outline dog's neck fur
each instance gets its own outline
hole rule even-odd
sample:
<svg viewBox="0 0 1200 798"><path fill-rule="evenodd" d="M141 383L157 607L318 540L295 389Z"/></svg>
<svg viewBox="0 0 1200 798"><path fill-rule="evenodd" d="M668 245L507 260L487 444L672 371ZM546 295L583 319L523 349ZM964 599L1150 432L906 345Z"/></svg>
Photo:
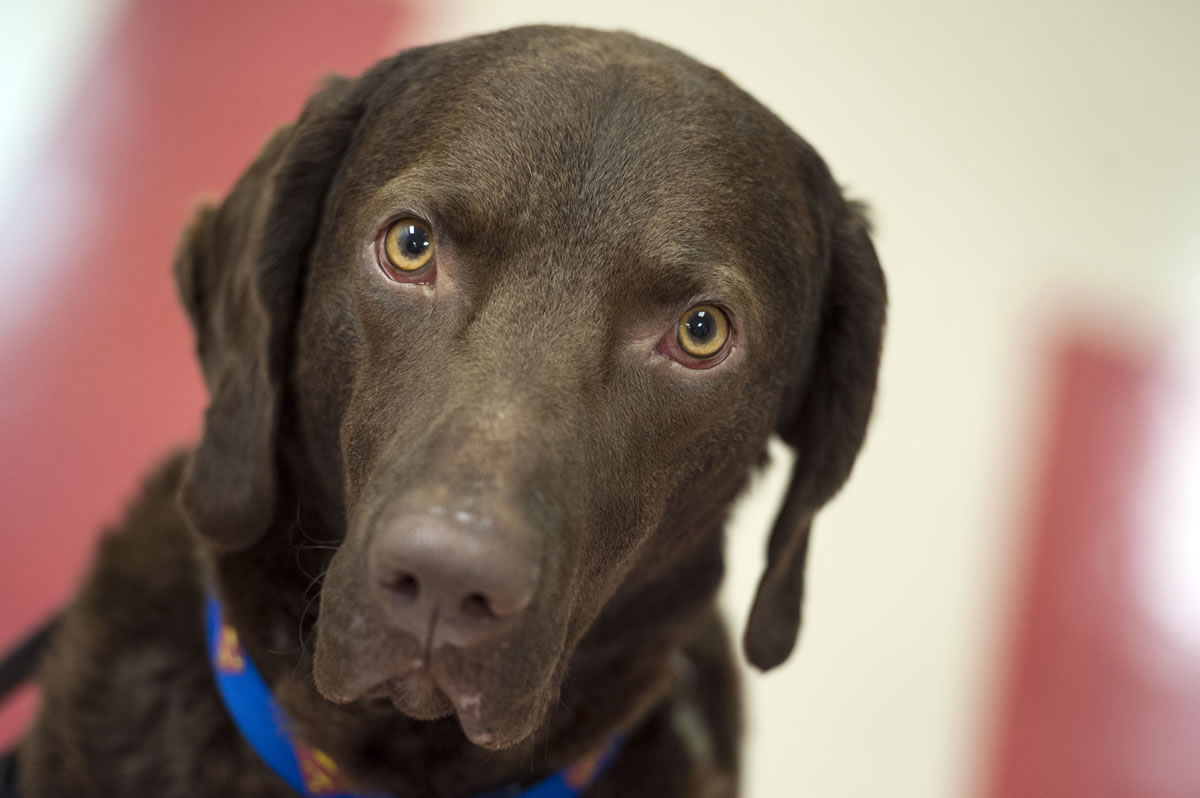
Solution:
<svg viewBox="0 0 1200 798"><path fill-rule="evenodd" d="M695 547L687 562L681 562L665 576L619 592L587 631L564 669L560 698L546 722L522 744L503 752L485 751L467 741L454 717L433 721L411 720L387 704L336 706L318 695L312 683L312 630L317 616L320 578L345 530L330 524L331 510L308 498L324 493L308 483L314 471L282 457L285 476L273 527L260 543L246 551L212 556L209 577L219 585L262 584L256 591L223 590L229 619L238 630L244 646L296 726L300 739L329 753L348 774L401 795L416 789L442 795L468 795L497 785L535 778L563 767L603 745L614 732L631 730L671 689L674 678L673 661L710 605L722 576L722 536L718 527Z"/></svg>

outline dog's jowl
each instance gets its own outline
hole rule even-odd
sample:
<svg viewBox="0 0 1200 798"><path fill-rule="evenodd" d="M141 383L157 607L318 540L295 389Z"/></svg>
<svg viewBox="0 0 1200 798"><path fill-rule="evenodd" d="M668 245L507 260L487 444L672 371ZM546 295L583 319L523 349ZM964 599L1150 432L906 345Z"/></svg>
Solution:
<svg viewBox="0 0 1200 798"><path fill-rule="evenodd" d="M715 609L726 515L776 433L797 453L742 643L745 658L766 670L790 656L799 628L806 548L815 513L847 480L871 415L886 303L884 282L860 206L846 199L818 154L776 117L720 74L675 51L630 35L541 26L403 52L354 79L327 79L296 121L276 132L222 203L201 209L183 237L174 269L210 398L199 443L165 460L102 549L40 663L43 710L17 755L21 793L31 797L349 795L457 798L480 795L735 796L741 719L734 652Z"/></svg>

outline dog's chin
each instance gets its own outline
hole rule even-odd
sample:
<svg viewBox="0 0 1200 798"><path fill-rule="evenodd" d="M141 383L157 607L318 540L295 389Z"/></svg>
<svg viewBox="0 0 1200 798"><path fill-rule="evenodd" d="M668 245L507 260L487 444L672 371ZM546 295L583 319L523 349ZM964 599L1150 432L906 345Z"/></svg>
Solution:
<svg viewBox="0 0 1200 798"><path fill-rule="evenodd" d="M334 704L367 706L373 708L390 707L415 720L429 721L444 718L454 713L455 705L424 666L417 666L407 674L374 681L364 673L359 679L332 679L322 673L321 669L314 669L314 681L318 694Z"/></svg>
<svg viewBox="0 0 1200 798"><path fill-rule="evenodd" d="M427 670L423 669L406 677L391 680L381 687L385 698L396 710L413 719L425 721L437 720L452 715L455 710L453 702L438 686Z"/></svg>
<svg viewBox="0 0 1200 798"><path fill-rule="evenodd" d="M317 693L327 701L374 715L391 710L418 721L432 721L454 716L467 740L480 747L493 750L512 748L528 739L546 718L557 690L559 657L551 661L505 658L506 651L520 647L505 645L486 650L459 649L448 645L427 651L408 635L381 633L363 634L360 611L326 598L337 594L324 592L312 660L312 677ZM525 648L551 648L525 642Z"/></svg>
<svg viewBox="0 0 1200 798"><path fill-rule="evenodd" d="M328 679L318 678L314 680L319 694L328 701L343 705L355 704L377 710L385 706L417 721L432 721L455 716L464 735L472 744L491 750L499 750L517 745L532 733L534 726L527 715L518 714L506 717L489 717L486 711L487 697L481 693L448 690L443 688L426 667L417 667L405 675L386 679L368 688L344 683L331 683Z"/></svg>
<svg viewBox="0 0 1200 798"><path fill-rule="evenodd" d="M444 690L426 669L422 669L406 677L390 681L385 688L392 705L396 710L414 719L428 721L455 716L463 733L471 743L486 749L497 750L508 748L520 743L533 731L532 725L527 726L523 717L488 717L485 707L489 703L487 694Z"/></svg>

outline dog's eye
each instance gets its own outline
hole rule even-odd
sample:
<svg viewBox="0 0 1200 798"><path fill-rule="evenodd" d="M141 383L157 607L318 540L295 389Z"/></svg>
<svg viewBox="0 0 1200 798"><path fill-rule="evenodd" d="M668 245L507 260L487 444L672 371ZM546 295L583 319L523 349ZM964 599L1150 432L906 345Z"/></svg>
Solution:
<svg viewBox="0 0 1200 798"><path fill-rule="evenodd" d="M705 360L715 357L724 349L729 337L729 322L724 312L712 305L699 305L690 309L680 318L677 329L677 343L682 352L694 358Z"/></svg>
<svg viewBox="0 0 1200 798"><path fill-rule="evenodd" d="M384 252L389 266L406 274L417 272L428 265L434 254L432 232L427 224L415 218L406 218L394 222L387 230L384 242Z"/></svg>

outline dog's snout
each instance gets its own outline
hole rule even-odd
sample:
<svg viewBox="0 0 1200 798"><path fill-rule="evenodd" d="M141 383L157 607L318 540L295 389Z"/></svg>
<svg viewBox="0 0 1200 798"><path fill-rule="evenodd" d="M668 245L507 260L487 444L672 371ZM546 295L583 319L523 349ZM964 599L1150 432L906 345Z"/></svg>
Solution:
<svg viewBox="0 0 1200 798"><path fill-rule="evenodd" d="M528 538L484 524L458 521L443 515L422 514L400 517L381 529L370 550L369 566L375 597L394 625L429 646L451 645L465 647L495 638L511 628L533 598L538 576L537 559Z"/></svg>

